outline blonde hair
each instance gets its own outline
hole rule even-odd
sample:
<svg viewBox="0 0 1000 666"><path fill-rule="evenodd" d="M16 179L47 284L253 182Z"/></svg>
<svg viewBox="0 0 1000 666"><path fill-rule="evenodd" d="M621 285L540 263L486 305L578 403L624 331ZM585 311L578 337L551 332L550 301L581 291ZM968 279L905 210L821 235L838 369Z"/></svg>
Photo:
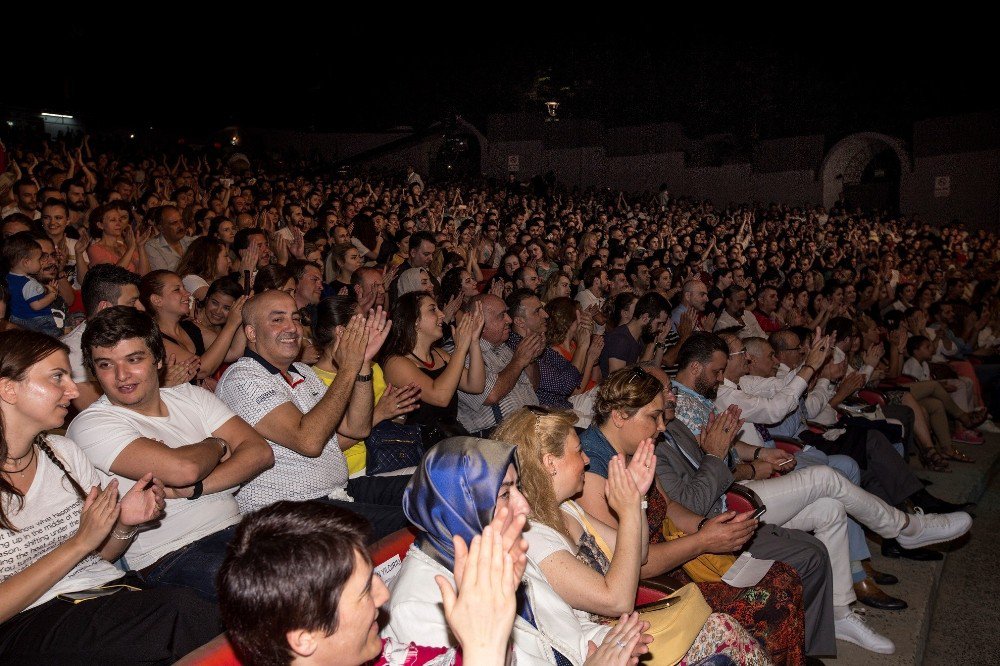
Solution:
<svg viewBox="0 0 1000 666"><path fill-rule="evenodd" d="M578 419L573 411L550 410L539 407L524 407L510 414L492 435L493 439L511 443L516 446L521 491L532 508L532 519L554 529L572 543L572 538L565 526L552 483L551 476L541 461L547 453L561 459L565 454L565 441Z"/></svg>

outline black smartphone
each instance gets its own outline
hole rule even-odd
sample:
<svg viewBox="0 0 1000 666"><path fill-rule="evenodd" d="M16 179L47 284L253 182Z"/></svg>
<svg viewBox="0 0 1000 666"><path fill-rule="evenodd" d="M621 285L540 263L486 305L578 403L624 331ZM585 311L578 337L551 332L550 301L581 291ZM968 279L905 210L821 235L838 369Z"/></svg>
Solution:
<svg viewBox="0 0 1000 666"><path fill-rule="evenodd" d="M250 270L243 270L244 286L244 295L249 297L251 292L251 287L252 287L250 278L251 274Z"/></svg>

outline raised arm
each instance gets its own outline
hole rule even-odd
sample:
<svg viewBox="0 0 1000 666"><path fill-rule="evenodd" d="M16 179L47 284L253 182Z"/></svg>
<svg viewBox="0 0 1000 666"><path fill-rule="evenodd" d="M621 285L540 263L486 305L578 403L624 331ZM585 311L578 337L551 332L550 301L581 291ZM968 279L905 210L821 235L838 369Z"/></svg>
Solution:
<svg viewBox="0 0 1000 666"><path fill-rule="evenodd" d="M364 359L364 351L368 337L366 319L360 315L355 315L335 343L334 359L340 369L334 380L318 403L304 414L291 401L281 404L261 419L256 425L256 431L269 440L307 457L318 457L342 420Z"/></svg>

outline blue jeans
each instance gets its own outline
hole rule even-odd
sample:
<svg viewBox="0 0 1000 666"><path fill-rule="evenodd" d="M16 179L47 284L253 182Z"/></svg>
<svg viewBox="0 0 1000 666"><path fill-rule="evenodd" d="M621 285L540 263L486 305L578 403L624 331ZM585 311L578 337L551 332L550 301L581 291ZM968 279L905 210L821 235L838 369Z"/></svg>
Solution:
<svg viewBox="0 0 1000 666"><path fill-rule="evenodd" d="M860 486L861 474L858 463L848 456L842 455L833 455L829 456L812 446L809 450L796 453L797 467L807 467L813 465L827 465L836 470L856 485ZM871 554L867 544L863 528L852 518L848 518L847 532L848 536L849 555L852 562L869 559ZM860 582L866 577L863 571L852 575L854 582Z"/></svg>
<svg viewBox="0 0 1000 666"><path fill-rule="evenodd" d="M189 588L205 599L213 602L217 602L217 592L215 584L216 575L225 556L227 547L234 535L237 525L233 525L224 529L199 539L164 556L152 565L141 570L142 579L151 587L167 586Z"/></svg>
<svg viewBox="0 0 1000 666"><path fill-rule="evenodd" d="M35 317L28 319L18 317L11 315L10 322L26 329L46 334L58 338L62 336L63 332L56 326L55 321L51 315Z"/></svg>

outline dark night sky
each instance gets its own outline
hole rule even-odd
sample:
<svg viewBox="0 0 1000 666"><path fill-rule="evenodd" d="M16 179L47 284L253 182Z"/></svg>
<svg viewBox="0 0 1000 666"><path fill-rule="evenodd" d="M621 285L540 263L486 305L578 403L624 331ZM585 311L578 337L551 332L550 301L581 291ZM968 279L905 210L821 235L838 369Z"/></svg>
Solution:
<svg viewBox="0 0 1000 666"><path fill-rule="evenodd" d="M871 40L842 28L699 33L661 27L658 31L533 30L512 23L487 35L469 23L455 27L355 30L363 24L319 22L307 28L308 16L292 22L259 18L252 22L186 21L183 35L159 26L123 31L79 22L45 43L74 44L71 66L36 42L15 46L38 71L0 89L0 103L79 114L85 121L110 126L156 125L206 131L232 123L276 127L379 130L399 125L421 126L456 111L483 128L490 111L542 110L541 99L557 91L563 114L598 118L609 124L657 121L680 121L692 136L716 131L766 137L808 132L836 133L870 128L905 133L914 118L996 108L994 37L965 29L935 45L930 37L896 27ZM549 73L551 84L537 82Z"/></svg>

